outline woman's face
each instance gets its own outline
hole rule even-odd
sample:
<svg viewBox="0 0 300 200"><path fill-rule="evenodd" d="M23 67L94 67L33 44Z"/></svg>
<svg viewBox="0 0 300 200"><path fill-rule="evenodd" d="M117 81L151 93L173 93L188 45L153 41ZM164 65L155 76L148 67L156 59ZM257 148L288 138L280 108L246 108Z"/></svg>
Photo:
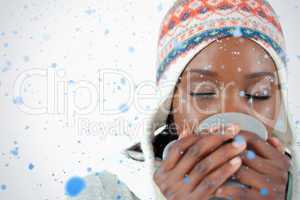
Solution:
<svg viewBox="0 0 300 200"><path fill-rule="evenodd" d="M265 124L270 135L274 126L280 110L280 90L278 84L278 77L275 64L270 56L260 45L249 39L233 37L226 37L212 43L201 51L192 59L183 72L179 81L173 97L172 106L172 113L178 134L190 133L195 127L201 121L213 114L224 112L239 112L251 115L260 120Z"/></svg>

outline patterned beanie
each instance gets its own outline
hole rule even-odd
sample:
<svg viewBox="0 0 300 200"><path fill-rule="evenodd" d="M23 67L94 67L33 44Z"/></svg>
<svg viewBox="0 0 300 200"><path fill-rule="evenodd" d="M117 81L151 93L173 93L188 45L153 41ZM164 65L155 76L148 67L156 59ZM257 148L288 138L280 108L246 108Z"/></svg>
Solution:
<svg viewBox="0 0 300 200"><path fill-rule="evenodd" d="M276 65L280 81L284 108L287 111L287 68L285 42L283 32L277 16L270 4L264 0L178 0L168 12L163 19L160 29L158 44L156 83L159 90L159 98L157 106L151 115L150 121L147 132L142 143L142 147L146 157L146 161L150 166L151 170L154 170L154 161L153 148L151 142L158 128L165 125L168 116L175 87L179 77L191 59L201 50L211 43L221 38L229 36L249 38L260 45L270 54ZM290 125L291 117L287 116Z"/></svg>

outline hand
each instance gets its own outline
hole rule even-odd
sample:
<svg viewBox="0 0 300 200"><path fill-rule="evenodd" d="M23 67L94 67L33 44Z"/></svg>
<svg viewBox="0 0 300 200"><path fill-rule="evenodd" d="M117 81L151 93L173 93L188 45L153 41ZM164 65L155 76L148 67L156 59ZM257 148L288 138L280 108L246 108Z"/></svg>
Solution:
<svg viewBox="0 0 300 200"><path fill-rule="evenodd" d="M163 161L154 174L154 180L165 197L169 200L206 200L213 196L216 190L240 168L242 161L238 155L246 149L246 140L236 140L226 144L222 144L234 138L239 133L239 129L236 125L226 129L225 134L193 135L187 136L175 142L171 147L167 155L167 159Z"/></svg>
<svg viewBox="0 0 300 200"><path fill-rule="evenodd" d="M242 160L243 164L235 175L236 179L241 183L248 186L252 186L250 188L246 188L227 186L222 186L217 190L216 195L218 197L228 197L235 200L284 200L285 198L286 187L288 179L288 170L290 166L289 158L283 153L283 148L278 139L270 138L267 143L261 139L256 135L252 133L241 131L240 134L247 140L247 150L242 156Z"/></svg>

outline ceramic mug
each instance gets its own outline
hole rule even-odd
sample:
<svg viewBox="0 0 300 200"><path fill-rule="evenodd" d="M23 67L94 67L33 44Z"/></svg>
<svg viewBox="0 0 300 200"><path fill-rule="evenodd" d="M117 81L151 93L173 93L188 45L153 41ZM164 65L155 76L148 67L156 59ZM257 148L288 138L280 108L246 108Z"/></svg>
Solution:
<svg viewBox="0 0 300 200"><path fill-rule="evenodd" d="M197 134L201 134L201 131L217 125L224 128L225 130L225 126L232 123L238 124L240 126L240 130L248 131L256 134L261 138L266 141L268 137L268 133L267 130L265 126L262 122L255 118L249 115L242 113L232 112L228 112L226 113L219 113L211 116L202 121L199 125L195 130L196 135ZM165 160L167 155L170 148L177 140L175 140L166 145L164 149L163 154L163 160ZM234 185L240 187L248 187L236 181L232 178L231 178L224 184ZM214 197L209 199L211 200L216 200L221 198Z"/></svg>

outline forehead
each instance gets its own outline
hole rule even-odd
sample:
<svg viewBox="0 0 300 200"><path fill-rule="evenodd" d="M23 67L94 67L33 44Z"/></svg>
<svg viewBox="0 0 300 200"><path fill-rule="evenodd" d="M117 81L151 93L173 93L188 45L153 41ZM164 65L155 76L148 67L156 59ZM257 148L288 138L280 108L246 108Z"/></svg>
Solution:
<svg viewBox="0 0 300 200"><path fill-rule="evenodd" d="M270 55L258 44L250 39L237 37L227 37L215 41L202 50L190 61L186 67L185 72L197 69L212 71L216 72L220 75L228 75L230 74L236 76L236 73L245 74L249 74L263 72L276 72L276 67L274 62Z"/></svg>

